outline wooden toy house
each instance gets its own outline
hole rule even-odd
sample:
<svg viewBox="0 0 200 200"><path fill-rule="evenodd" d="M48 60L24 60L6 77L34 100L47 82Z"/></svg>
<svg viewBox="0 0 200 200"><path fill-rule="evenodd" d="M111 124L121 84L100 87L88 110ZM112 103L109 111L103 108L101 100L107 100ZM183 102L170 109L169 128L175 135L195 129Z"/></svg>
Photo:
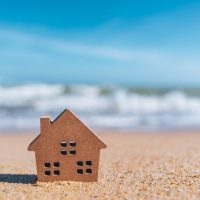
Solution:
<svg viewBox="0 0 200 200"><path fill-rule="evenodd" d="M92 182L98 180L98 173L99 163L100 149L106 148L106 145L88 128L69 110L64 110L55 120L51 122L49 117L43 117L40 119L41 131L39 136L29 145L28 150L31 151L35 151L36 163L37 167L38 181L42 182L59 181L71 181Z"/></svg>

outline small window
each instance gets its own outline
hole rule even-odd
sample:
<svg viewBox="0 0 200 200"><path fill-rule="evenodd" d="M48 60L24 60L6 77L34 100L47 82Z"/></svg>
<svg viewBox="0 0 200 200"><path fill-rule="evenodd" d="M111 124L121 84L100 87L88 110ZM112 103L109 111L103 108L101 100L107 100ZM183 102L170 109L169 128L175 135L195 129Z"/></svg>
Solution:
<svg viewBox="0 0 200 200"><path fill-rule="evenodd" d="M86 161L86 165L88 166L92 166L92 161Z"/></svg>
<svg viewBox="0 0 200 200"><path fill-rule="evenodd" d="M89 174L93 173L92 172L92 169L86 169L86 173Z"/></svg>
<svg viewBox="0 0 200 200"><path fill-rule="evenodd" d="M70 155L76 155L76 151L74 150L70 150Z"/></svg>
<svg viewBox="0 0 200 200"><path fill-rule="evenodd" d="M50 176L51 175L51 171L45 171L45 176Z"/></svg>
<svg viewBox="0 0 200 200"><path fill-rule="evenodd" d="M83 169L77 169L77 174L83 174Z"/></svg>
<svg viewBox="0 0 200 200"><path fill-rule="evenodd" d="M67 155L67 151L65 150L61 150L61 155Z"/></svg>
<svg viewBox="0 0 200 200"><path fill-rule="evenodd" d="M70 146L75 147L76 146L76 142L74 141L70 141L69 145L70 143Z"/></svg>
<svg viewBox="0 0 200 200"><path fill-rule="evenodd" d="M58 162L54 162L54 167L60 167L60 163Z"/></svg>
<svg viewBox="0 0 200 200"><path fill-rule="evenodd" d="M60 171L58 170L54 170L54 175L60 175Z"/></svg>
<svg viewBox="0 0 200 200"><path fill-rule="evenodd" d="M44 163L44 167L46 168L50 168L51 166L51 164L49 163Z"/></svg>
<svg viewBox="0 0 200 200"><path fill-rule="evenodd" d="M83 161L77 161L77 166L83 166Z"/></svg>
<svg viewBox="0 0 200 200"><path fill-rule="evenodd" d="M61 142L60 145L62 147L67 147L67 142Z"/></svg>

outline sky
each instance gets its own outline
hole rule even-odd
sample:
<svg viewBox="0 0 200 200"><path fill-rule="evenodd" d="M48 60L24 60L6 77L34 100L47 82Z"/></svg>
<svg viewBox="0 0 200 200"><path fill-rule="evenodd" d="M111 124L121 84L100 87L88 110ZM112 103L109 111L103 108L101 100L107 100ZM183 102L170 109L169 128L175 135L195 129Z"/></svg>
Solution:
<svg viewBox="0 0 200 200"><path fill-rule="evenodd" d="M12 83L35 82L70 83L85 82L90 83L113 84L151 85L200 86L200 28L199 24L200 18L200 1L194 0L122 0L109 1L107 0L96 1L92 0L78 1L59 0L55 1L48 0L0 0L0 84Z"/></svg>

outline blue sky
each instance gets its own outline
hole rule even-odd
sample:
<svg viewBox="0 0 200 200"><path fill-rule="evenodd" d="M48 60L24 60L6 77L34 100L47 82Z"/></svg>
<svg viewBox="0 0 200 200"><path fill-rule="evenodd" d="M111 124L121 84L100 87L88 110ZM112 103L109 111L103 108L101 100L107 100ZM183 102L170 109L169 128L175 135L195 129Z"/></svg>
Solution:
<svg viewBox="0 0 200 200"><path fill-rule="evenodd" d="M186 0L173 0L107 1L103 0L99 1L65 1L11 0L3 1L0 1L0 83L31 82L94 82L106 84L119 83L123 83L139 85L200 85L200 28L199 24L200 18L200 1Z"/></svg>

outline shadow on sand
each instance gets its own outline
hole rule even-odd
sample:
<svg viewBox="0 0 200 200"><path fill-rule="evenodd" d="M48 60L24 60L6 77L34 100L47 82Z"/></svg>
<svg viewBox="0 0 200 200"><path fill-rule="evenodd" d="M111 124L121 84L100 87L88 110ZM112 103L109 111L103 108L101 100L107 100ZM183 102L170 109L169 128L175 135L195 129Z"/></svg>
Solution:
<svg viewBox="0 0 200 200"><path fill-rule="evenodd" d="M0 183L2 182L6 183L10 183L25 184L32 184L36 183L37 177L36 175L20 174L0 174Z"/></svg>

